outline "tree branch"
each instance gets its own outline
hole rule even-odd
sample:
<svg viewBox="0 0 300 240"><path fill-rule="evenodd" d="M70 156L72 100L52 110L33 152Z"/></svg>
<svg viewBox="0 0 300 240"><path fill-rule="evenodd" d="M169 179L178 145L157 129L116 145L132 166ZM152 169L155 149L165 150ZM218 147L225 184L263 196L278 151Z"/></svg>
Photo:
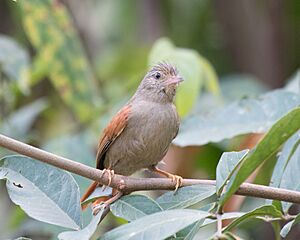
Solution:
<svg viewBox="0 0 300 240"><path fill-rule="evenodd" d="M29 145L0 134L0 146L43 162L67 171L74 173L103 184L107 185L109 181L108 174L102 175L103 171L97 169L48 152ZM143 190L173 190L175 187L175 183L170 180L172 179L162 178L135 178L115 174L110 186L126 193ZM295 203L300 203L300 192L283 189L248 183L243 183L237 191L236 194L245 196L249 196L267 199L270 199ZM215 180L184 179L182 183L185 186L200 184L213 185L217 184Z"/></svg>

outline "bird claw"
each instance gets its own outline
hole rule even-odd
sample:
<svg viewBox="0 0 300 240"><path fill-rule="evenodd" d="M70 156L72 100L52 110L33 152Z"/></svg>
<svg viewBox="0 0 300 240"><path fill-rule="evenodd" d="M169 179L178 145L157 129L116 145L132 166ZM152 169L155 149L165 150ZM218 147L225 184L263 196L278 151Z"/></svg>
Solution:
<svg viewBox="0 0 300 240"><path fill-rule="evenodd" d="M170 176L173 182L176 182L174 194L177 192L178 188L182 186L182 184L183 178L180 176L176 175L172 175Z"/></svg>
<svg viewBox="0 0 300 240"><path fill-rule="evenodd" d="M93 206L92 207L92 211L93 215L97 215L99 211L103 208L105 208L109 206L117 200L122 197L123 193L121 192L117 192L116 194L105 201L100 203Z"/></svg>
<svg viewBox="0 0 300 240"><path fill-rule="evenodd" d="M92 206L92 214L95 216L98 214L102 207L104 207L104 203L99 203L101 204L98 204L94 206Z"/></svg>
<svg viewBox="0 0 300 240"><path fill-rule="evenodd" d="M101 175L101 179L106 172L108 174L108 178L109 180L108 185L103 185L102 190L103 191L105 190L107 186L109 187L112 181L112 179L114 176L115 175L114 170L107 169L103 169L103 171Z"/></svg>
<svg viewBox="0 0 300 240"><path fill-rule="evenodd" d="M153 166L149 168L150 170L154 172L165 176L166 177L171 178L172 182L176 182L174 194L177 192L178 188L182 186L182 184L183 178L180 176L172 174L160 169L155 166Z"/></svg>

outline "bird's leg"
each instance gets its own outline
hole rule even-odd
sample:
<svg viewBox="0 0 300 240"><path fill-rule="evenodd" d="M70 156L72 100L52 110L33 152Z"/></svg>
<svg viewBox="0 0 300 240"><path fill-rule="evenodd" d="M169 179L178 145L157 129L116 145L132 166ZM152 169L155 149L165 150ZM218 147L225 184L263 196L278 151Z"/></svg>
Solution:
<svg viewBox="0 0 300 240"><path fill-rule="evenodd" d="M93 202L91 206L93 214L95 215L99 212L100 208L100 205L112 197L108 196L103 196L101 197L100 197L96 200Z"/></svg>
<svg viewBox="0 0 300 240"><path fill-rule="evenodd" d="M117 200L122 197L123 193L115 189L113 189L113 196L111 197L106 198L105 202L104 199L104 198L99 199L93 203L92 208L93 215L97 215L97 214L102 207L104 207L108 206L113 203ZM97 201L100 200L102 201Z"/></svg>
<svg viewBox="0 0 300 240"><path fill-rule="evenodd" d="M172 181L175 181L176 182L175 189L175 194L178 189L178 188L182 186L182 182L183 178L181 176L175 175L160 169L155 166L152 166L148 169L151 171L172 179Z"/></svg>
<svg viewBox="0 0 300 240"><path fill-rule="evenodd" d="M109 181L107 186L110 186L112 179L114 176L114 170L110 170L109 168L107 169L103 169L101 176L102 179L102 177L106 172L108 175L108 177ZM106 185L103 185L103 187L102 191L104 191L106 187Z"/></svg>

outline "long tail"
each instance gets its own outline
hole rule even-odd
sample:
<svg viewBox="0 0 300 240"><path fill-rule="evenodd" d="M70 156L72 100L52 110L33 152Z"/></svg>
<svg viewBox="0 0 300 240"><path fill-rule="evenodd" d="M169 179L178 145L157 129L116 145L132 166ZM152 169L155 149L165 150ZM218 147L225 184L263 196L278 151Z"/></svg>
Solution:
<svg viewBox="0 0 300 240"><path fill-rule="evenodd" d="M94 191L97 187L98 187L99 183L95 181L96 182L94 182L89 186L87 190L84 194L80 200L81 203L85 201ZM82 210L85 210L87 206L88 205L83 205L82 208Z"/></svg>

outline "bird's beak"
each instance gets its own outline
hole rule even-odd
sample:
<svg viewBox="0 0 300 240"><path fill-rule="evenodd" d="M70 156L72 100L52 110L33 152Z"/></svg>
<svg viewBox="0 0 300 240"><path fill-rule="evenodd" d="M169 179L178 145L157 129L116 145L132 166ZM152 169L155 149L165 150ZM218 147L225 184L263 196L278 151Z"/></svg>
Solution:
<svg viewBox="0 0 300 240"><path fill-rule="evenodd" d="M184 81L182 77L178 76L170 78L164 82L164 85L167 86L174 85L178 85L179 83Z"/></svg>

